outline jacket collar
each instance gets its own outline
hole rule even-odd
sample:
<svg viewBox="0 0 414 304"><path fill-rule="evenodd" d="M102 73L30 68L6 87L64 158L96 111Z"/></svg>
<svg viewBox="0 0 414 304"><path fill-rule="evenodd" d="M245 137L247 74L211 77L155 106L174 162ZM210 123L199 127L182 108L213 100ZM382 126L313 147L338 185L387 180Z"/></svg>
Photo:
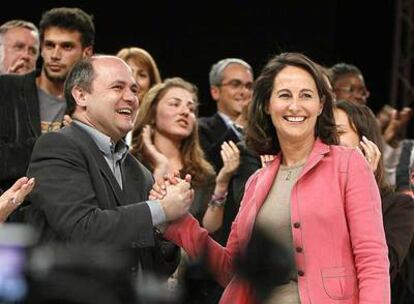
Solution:
<svg viewBox="0 0 414 304"><path fill-rule="evenodd" d="M270 190L280 166L282 156L280 151L279 153L273 162L267 167L263 169L263 173L258 177L258 181L256 187L260 187L261 191L257 191L256 188L257 198L256 202L263 203ZM311 152L299 177L298 180L300 179L316 165L325 155L329 153L330 149L329 145L325 144L318 137L316 139Z"/></svg>

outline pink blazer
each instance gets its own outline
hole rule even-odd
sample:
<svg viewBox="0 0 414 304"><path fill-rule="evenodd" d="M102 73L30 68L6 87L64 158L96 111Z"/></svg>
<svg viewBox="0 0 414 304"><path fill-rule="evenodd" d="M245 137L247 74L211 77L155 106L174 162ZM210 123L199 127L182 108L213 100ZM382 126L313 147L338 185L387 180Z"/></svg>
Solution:
<svg viewBox="0 0 414 304"><path fill-rule="evenodd" d="M390 303L389 263L381 212L381 200L375 179L363 156L355 150L338 146L329 146L316 139L310 156L298 180L293 187L291 197L291 224L294 248L300 247L303 249L295 252L295 259L298 271L298 282L301 304L322 304L326 303L357 304ZM189 215L171 224L165 232L165 237L184 248L190 256L196 257L208 249L209 263L219 282L226 287L220 303L254 303L249 285L233 275L233 259L248 243L258 213L271 187L279 168L280 154L271 165L256 172L248 181L239 212L234 222L226 247L221 246L209 237L207 231L199 226L198 222Z"/></svg>

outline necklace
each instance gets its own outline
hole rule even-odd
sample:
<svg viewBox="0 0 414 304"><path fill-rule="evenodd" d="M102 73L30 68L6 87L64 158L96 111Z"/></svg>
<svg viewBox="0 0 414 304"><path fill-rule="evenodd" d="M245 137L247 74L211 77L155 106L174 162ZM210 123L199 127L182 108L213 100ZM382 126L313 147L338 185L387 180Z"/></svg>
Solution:
<svg viewBox="0 0 414 304"><path fill-rule="evenodd" d="M292 170L289 170L288 173L285 178L285 181L289 181L291 178L292 174Z"/></svg>

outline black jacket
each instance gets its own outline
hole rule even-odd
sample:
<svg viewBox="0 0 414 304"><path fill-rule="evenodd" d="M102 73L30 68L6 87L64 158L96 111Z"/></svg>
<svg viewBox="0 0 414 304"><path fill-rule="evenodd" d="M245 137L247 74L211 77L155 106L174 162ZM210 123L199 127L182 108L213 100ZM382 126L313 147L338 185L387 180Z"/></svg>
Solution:
<svg viewBox="0 0 414 304"><path fill-rule="evenodd" d="M35 141L41 135L39 103L36 84L36 72L25 75L0 75L0 188L6 190L19 178L25 175Z"/></svg>
<svg viewBox="0 0 414 304"><path fill-rule="evenodd" d="M146 201L153 184L153 178L150 172L129 153L121 165L123 188L122 190L99 149L91 137L79 126L73 125L54 132L46 133L39 138L34 148L28 174L36 178L36 186L30 196L31 204L27 210L28 220L40 233L42 242L87 243L101 243L135 251L136 259L132 262L131 269L135 272L138 258L144 270L148 270L168 275L174 271L179 261L179 252L178 248L165 254L163 245L170 246L159 239L154 230L150 210Z"/></svg>
<svg viewBox="0 0 414 304"><path fill-rule="evenodd" d="M231 140L236 143L240 140L232 129L227 127L225 123L218 113L216 113L210 117L204 117L199 119L199 132L200 142L203 150L209 162L213 165L216 172L220 172L219 171L223 165L220 152L221 150L221 146L223 142Z"/></svg>

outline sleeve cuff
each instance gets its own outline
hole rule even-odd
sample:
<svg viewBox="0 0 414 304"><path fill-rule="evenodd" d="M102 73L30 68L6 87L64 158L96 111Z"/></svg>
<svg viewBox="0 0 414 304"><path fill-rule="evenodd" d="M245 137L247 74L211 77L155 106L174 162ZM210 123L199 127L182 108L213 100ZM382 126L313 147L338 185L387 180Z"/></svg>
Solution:
<svg viewBox="0 0 414 304"><path fill-rule="evenodd" d="M150 200L146 202L148 204L150 211L152 219L153 224L154 226L162 224L166 222L166 216L164 211L159 200Z"/></svg>

